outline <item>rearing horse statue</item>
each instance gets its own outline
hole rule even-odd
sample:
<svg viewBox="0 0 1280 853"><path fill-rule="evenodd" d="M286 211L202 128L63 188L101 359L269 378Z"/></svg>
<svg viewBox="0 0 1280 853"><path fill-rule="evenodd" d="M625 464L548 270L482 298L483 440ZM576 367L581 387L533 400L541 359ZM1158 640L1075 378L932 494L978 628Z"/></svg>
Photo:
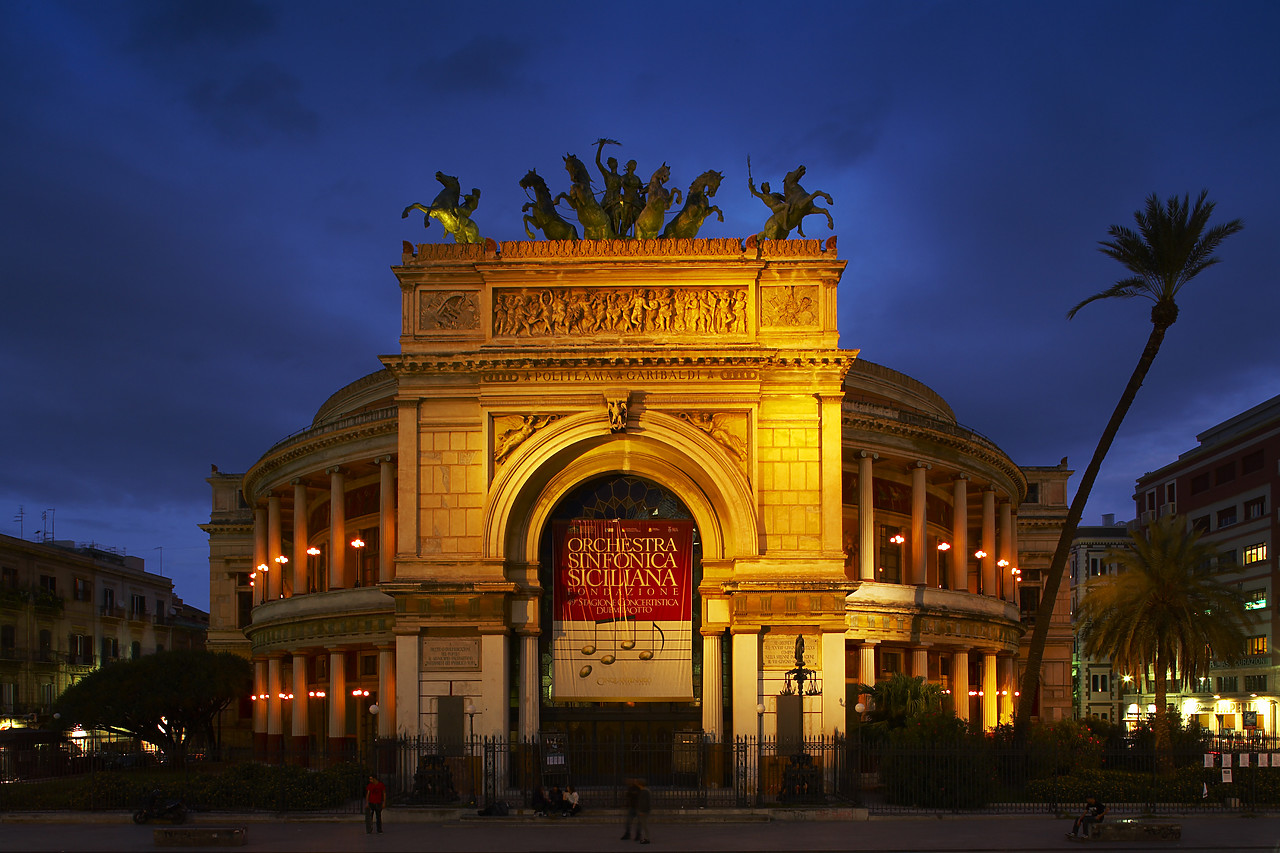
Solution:
<svg viewBox="0 0 1280 853"><path fill-rule="evenodd" d="M534 200L523 205L522 212L532 211L532 215L523 216L524 228L528 237L533 240L536 236L530 229L530 225L542 231L547 240L576 240L580 238L575 226L561 217L557 210L545 181L532 169L520 180L520 186L527 191L532 188L534 192Z"/></svg>
<svg viewBox="0 0 1280 853"><path fill-rule="evenodd" d="M834 227L830 211L813 203L815 198L824 198L829 205L834 203L832 197L827 193L819 190L808 194L799 184L799 179L805 175L806 168L801 165L784 177L783 194L787 204L786 227L799 229L802 218L812 214L821 214L825 216L831 231Z"/></svg>
<svg viewBox="0 0 1280 853"><path fill-rule="evenodd" d="M708 170L694 180L691 184L682 209L667 225L661 236L665 238L695 238L703 222L711 212L715 212L720 222L724 221L723 213L719 208L710 204L709 199L714 196L723 178L723 174L713 170Z"/></svg>
<svg viewBox="0 0 1280 853"><path fill-rule="evenodd" d="M566 169L569 173L572 184L569 193L561 193L555 197L555 204L563 198L567 200L576 213L586 239L612 239L617 236L609 214L599 203L592 192L590 174L586 168L576 156L569 154L564 157Z"/></svg>
<svg viewBox="0 0 1280 853"><path fill-rule="evenodd" d="M663 184L670 178L670 169L664 162L661 167L654 172L648 186L647 202L635 222L635 238L640 239L657 238L661 232L666 212L672 204L673 196L675 203L681 204L682 194L678 187L668 191Z"/></svg>
<svg viewBox="0 0 1280 853"><path fill-rule="evenodd" d="M456 243L478 243L482 241L478 227L470 218L479 203L480 191L477 187L461 201L459 184L457 178L437 171L434 176L444 187L428 207L416 202L410 205L402 211L402 218L407 218L409 212L415 209L424 212L424 227L429 228L432 219L439 221L447 234L453 236Z"/></svg>

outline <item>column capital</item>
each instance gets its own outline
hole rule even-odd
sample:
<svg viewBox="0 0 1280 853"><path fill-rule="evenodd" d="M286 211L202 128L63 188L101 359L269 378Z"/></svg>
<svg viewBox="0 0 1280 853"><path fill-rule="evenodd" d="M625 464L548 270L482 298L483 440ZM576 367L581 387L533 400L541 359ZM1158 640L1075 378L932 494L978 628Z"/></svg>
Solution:
<svg viewBox="0 0 1280 853"><path fill-rule="evenodd" d="M879 456L878 453L864 450L858 452L861 458L868 458L872 460L878 460Z"/></svg>
<svg viewBox="0 0 1280 853"><path fill-rule="evenodd" d="M391 454L387 454L382 456L376 457L375 461L379 463L391 463L395 461L395 457Z"/></svg>
<svg viewBox="0 0 1280 853"><path fill-rule="evenodd" d="M968 473L961 472L954 475L953 480L956 481L967 481L971 479Z"/></svg>
<svg viewBox="0 0 1280 853"><path fill-rule="evenodd" d="M305 486L306 485L304 481L301 477L291 478L290 483L295 486L301 485Z"/></svg>
<svg viewBox="0 0 1280 853"><path fill-rule="evenodd" d="M917 469L932 470L932 464L921 460L916 460L911 467Z"/></svg>
<svg viewBox="0 0 1280 853"><path fill-rule="evenodd" d="M344 473L343 467L339 466L332 466L325 469L325 473L332 474L339 474Z"/></svg>

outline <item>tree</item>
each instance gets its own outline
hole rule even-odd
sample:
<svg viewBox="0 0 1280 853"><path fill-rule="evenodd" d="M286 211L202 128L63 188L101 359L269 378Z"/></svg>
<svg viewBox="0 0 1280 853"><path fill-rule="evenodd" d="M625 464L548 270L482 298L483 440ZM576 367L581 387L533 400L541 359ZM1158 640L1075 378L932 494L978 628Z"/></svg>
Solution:
<svg viewBox="0 0 1280 853"><path fill-rule="evenodd" d="M1115 224L1108 229L1110 240L1100 242L1100 251L1124 265L1133 274L1078 303L1067 314L1069 320L1084 306L1102 299L1126 299L1139 296L1153 301L1150 316L1152 328L1140 357L1085 470L1068 511L1051 564L1046 574L1022 679L1015 724L1023 732L1034 708L1039 686L1041 666L1050 625L1070 547L1100 468L1163 342L1167 331L1179 317L1176 299L1183 286L1205 270L1221 260L1213 255L1223 240L1244 228L1239 218L1207 229L1215 204L1207 199L1207 191L1202 191L1193 205L1187 196L1170 198L1162 204L1154 193L1147 198L1145 208L1134 212L1137 230Z"/></svg>
<svg viewBox="0 0 1280 853"><path fill-rule="evenodd" d="M858 684L855 689L857 694L868 694L872 700L867 715L869 728L874 732L883 733L906 726L909 719L931 712L940 713L943 707L943 695L941 685L927 682L924 677L895 673L889 679L878 682L874 685Z"/></svg>
<svg viewBox="0 0 1280 853"><path fill-rule="evenodd" d="M1118 563L1119 573L1090 580L1078 609L1084 653L1092 657L1109 655L1113 670L1128 674L1145 674L1150 665L1154 683L1156 714L1154 729L1157 754L1168 754L1170 740L1167 700L1169 684L1189 687L1198 676L1208 676L1210 661L1231 662L1244 655L1250 615L1238 593L1212 576L1221 567L1216 547L1201 540L1199 532L1189 527L1182 516L1161 517L1144 531L1134 530L1130 547L1109 552L1108 559Z"/></svg>
<svg viewBox="0 0 1280 853"><path fill-rule="evenodd" d="M252 682L250 663L234 654L191 650L174 650L105 665L65 690L56 703L62 723L129 735L156 746L172 763L179 766L185 761L186 747L191 736L210 731L214 719L229 703L250 693Z"/></svg>

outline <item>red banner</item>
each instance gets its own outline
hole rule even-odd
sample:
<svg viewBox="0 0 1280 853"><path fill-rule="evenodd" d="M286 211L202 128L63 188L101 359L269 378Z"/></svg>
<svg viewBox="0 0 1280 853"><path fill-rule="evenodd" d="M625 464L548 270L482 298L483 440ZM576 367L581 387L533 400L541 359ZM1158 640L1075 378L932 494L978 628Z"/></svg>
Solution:
<svg viewBox="0 0 1280 853"><path fill-rule="evenodd" d="M553 524L553 623L554 694L557 699L613 699L621 701L684 701L692 699L692 594L693 522L681 520L605 520L591 519Z"/></svg>

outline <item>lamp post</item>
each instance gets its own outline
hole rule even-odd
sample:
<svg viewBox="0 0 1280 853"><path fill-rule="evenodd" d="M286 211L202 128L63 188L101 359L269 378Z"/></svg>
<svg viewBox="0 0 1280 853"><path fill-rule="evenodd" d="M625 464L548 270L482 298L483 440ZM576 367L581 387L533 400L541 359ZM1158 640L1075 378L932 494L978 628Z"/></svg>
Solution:
<svg viewBox="0 0 1280 853"><path fill-rule="evenodd" d="M307 569L309 592L314 592L318 591L318 587L316 575L316 559L321 553L320 548L314 545L305 550L309 558Z"/></svg>
<svg viewBox="0 0 1280 853"><path fill-rule="evenodd" d="M757 789L756 806L760 808L763 804L763 716L765 711L765 707L763 703L758 703L756 707L758 719L757 754Z"/></svg>
<svg viewBox="0 0 1280 853"><path fill-rule="evenodd" d="M374 774L376 774L378 765L377 758L377 716L380 710L379 706L376 701L369 706L368 710L371 717L371 725L372 729L371 734L370 765Z"/></svg>
<svg viewBox="0 0 1280 853"><path fill-rule="evenodd" d="M366 543L357 536L350 542L351 546L355 551L356 562L355 569L356 578L355 579L355 586L362 586L362 578L363 574L360 556L361 556L361 550L365 547Z"/></svg>
<svg viewBox="0 0 1280 853"><path fill-rule="evenodd" d="M464 708L469 720L468 759L468 771L471 793L470 804L475 806L476 800L475 771L474 742L474 717L476 713L476 708L473 701L468 700Z"/></svg>

